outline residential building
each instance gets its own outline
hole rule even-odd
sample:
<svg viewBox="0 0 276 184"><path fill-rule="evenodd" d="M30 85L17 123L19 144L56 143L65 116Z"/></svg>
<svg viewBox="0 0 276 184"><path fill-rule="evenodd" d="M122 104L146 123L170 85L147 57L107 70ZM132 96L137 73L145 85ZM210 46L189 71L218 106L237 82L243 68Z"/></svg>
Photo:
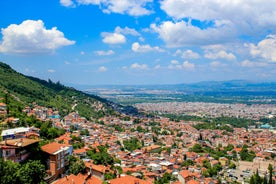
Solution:
<svg viewBox="0 0 276 184"><path fill-rule="evenodd" d="M39 140L37 139L19 138L21 139L7 139L4 141L0 142L0 157L3 157L5 161L6 160L11 160L15 162L20 162L24 161L29 157L32 152L34 147L37 147Z"/></svg>
<svg viewBox="0 0 276 184"><path fill-rule="evenodd" d="M45 152L47 159L47 171L49 175L50 173L50 178L53 179L57 178L62 174L65 172L65 165L66 167L69 163L68 156L72 154L73 147L71 145L56 143L58 142L52 142L41 147L41 149L44 153Z"/></svg>
<svg viewBox="0 0 276 184"><path fill-rule="evenodd" d="M123 176L110 180L110 184L150 184L152 183L147 181L131 176L126 175L128 176Z"/></svg>

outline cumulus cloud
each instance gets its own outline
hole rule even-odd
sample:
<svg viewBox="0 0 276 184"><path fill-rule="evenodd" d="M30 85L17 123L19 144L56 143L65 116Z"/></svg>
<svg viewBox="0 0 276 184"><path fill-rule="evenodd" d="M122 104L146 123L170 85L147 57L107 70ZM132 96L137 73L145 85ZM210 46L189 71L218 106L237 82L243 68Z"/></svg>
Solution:
<svg viewBox="0 0 276 184"><path fill-rule="evenodd" d="M1 31L3 36L2 40L0 44L0 52L9 53L18 53L22 54L27 53L44 53L51 52L59 48L64 46L73 45L76 41L71 41L64 37L64 34L55 27L51 29L46 29L42 20L24 20L20 25L14 24L10 24L7 28L3 28Z"/></svg>
<svg viewBox="0 0 276 184"><path fill-rule="evenodd" d="M75 5L73 1L71 0L60 0L60 4L63 6L68 7L75 7Z"/></svg>
<svg viewBox="0 0 276 184"><path fill-rule="evenodd" d="M155 66L154 69L157 70L161 68L161 64L160 66L159 64Z"/></svg>
<svg viewBox="0 0 276 184"><path fill-rule="evenodd" d="M128 27L122 28L119 26L116 27L114 32L119 33L126 35L139 36L140 36L140 32L139 34L135 29L129 28Z"/></svg>
<svg viewBox="0 0 276 184"><path fill-rule="evenodd" d="M254 62L247 60L242 61L240 64L242 67L263 67L267 66L267 63L261 62Z"/></svg>
<svg viewBox="0 0 276 184"><path fill-rule="evenodd" d="M117 33L110 33L104 32L100 35L104 38L101 40L105 43L110 44L121 44L126 42L126 39L124 35Z"/></svg>
<svg viewBox="0 0 276 184"><path fill-rule="evenodd" d="M134 63L130 66L130 69L143 70L147 70L148 69L148 65L144 64Z"/></svg>
<svg viewBox="0 0 276 184"><path fill-rule="evenodd" d="M95 51L96 54L100 56L107 56L115 54L116 53L112 50L105 51L99 50L100 51Z"/></svg>
<svg viewBox="0 0 276 184"><path fill-rule="evenodd" d="M224 42L233 38L234 32L232 29L227 26L215 27L211 27L204 29L202 29L191 24L191 22L180 21L176 22L170 21L165 21L160 24L161 25L153 24L152 23L151 28L154 32L158 33L160 38L170 47L174 47L194 45L207 45Z"/></svg>
<svg viewBox="0 0 276 184"><path fill-rule="evenodd" d="M202 1L184 0L160 0L161 9L175 21L166 21L154 27L159 36L170 46L197 45L201 44L204 45L229 42L233 41L233 38L238 38L245 39L241 36L256 36L260 35L268 30L275 30L276 26L276 12L274 7L276 7L276 1L260 1L262 0L252 1L206 0ZM182 21L184 20L190 20L187 22L192 22L191 25ZM196 22L200 22L200 24L194 23Z"/></svg>
<svg viewBox="0 0 276 184"><path fill-rule="evenodd" d="M268 35L266 38L261 41L256 45L254 44L250 44L250 52L253 57L255 57L259 56L268 61L272 62L276 62L276 35Z"/></svg>
<svg viewBox="0 0 276 184"><path fill-rule="evenodd" d="M218 50L220 51L214 52L207 51L204 56L205 58L212 59L221 59L232 60L236 60L236 56L235 55L231 53L227 53L227 52L223 50Z"/></svg>
<svg viewBox="0 0 276 184"><path fill-rule="evenodd" d="M180 63L176 60L171 60L171 64L176 65Z"/></svg>
<svg viewBox="0 0 276 184"><path fill-rule="evenodd" d="M47 72L50 73L54 73L57 72L53 69L48 69Z"/></svg>
<svg viewBox="0 0 276 184"><path fill-rule="evenodd" d="M212 68L214 68L222 67L226 66L226 64L216 61L214 61L209 64Z"/></svg>
<svg viewBox="0 0 276 184"><path fill-rule="evenodd" d="M193 71L195 68L195 64L191 63L187 61L185 61L181 64L176 60L172 60L170 65L168 67L169 69L173 69L186 70Z"/></svg>
<svg viewBox="0 0 276 184"><path fill-rule="evenodd" d="M134 16L139 16L148 15L152 13L154 11L150 10L149 5L154 1L152 0L103 0L75 0L73 3L73 0L60 0L61 5L68 7L69 1L75 5L75 4L82 5L98 5L101 10L105 13L113 13L126 14Z"/></svg>
<svg viewBox="0 0 276 184"><path fill-rule="evenodd" d="M104 66L102 66L97 69L101 72L106 72L107 70L108 69Z"/></svg>
<svg viewBox="0 0 276 184"><path fill-rule="evenodd" d="M231 52L227 52L225 46L218 44L214 44L216 45L210 45L201 47L203 48L205 53L204 56L206 58L214 60L217 59L222 59L231 61L232 60L236 60L236 56L232 53Z"/></svg>
<svg viewBox="0 0 276 184"><path fill-rule="evenodd" d="M242 27L245 27L249 25L266 26L272 25L276 25L276 18L275 20L276 13L275 9L276 5L276 1L236 1L214 0L195 1L191 0L161 0L161 9L165 11L168 15L176 19L189 18L200 20L216 20L218 24L222 22L230 21Z"/></svg>
<svg viewBox="0 0 276 184"><path fill-rule="evenodd" d="M181 51L179 48L175 53L174 55L177 56L181 56L181 58L188 59L196 59L200 58L200 55L198 53L194 52L193 51L189 49L184 51Z"/></svg>
<svg viewBox="0 0 276 184"><path fill-rule="evenodd" d="M77 3L80 5L99 5L101 2L101 0L77 0Z"/></svg>
<svg viewBox="0 0 276 184"><path fill-rule="evenodd" d="M148 52L154 52L152 51L159 52L164 52L164 50L157 46L153 47L151 47L151 46L147 44L145 45L141 45L137 42L134 42L132 45L132 51L137 52L143 53Z"/></svg>

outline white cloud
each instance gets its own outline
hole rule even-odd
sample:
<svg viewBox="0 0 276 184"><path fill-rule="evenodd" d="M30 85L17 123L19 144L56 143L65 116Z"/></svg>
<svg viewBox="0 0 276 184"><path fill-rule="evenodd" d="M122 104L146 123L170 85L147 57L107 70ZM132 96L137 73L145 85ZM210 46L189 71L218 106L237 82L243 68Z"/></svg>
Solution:
<svg viewBox="0 0 276 184"><path fill-rule="evenodd" d="M204 56L205 58L212 59L221 59L232 60L236 60L236 56L235 55L231 53L227 53L227 52L223 50L220 50L216 52L208 51L207 50Z"/></svg>
<svg viewBox="0 0 276 184"><path fill-rule="evenodd" d="M181 64L178 64L180 63L176 60L172 60L170 65L167 67L170 69L175 69L184 70L188 70L193 71L195 69L195 65L194 64L187 61L185 61Z"/></svg>
<svg viewBox="0 0 276 184"><path fill-rule="evenodd" d="M206 0L202 1L186 0L161 0L160 2L161 8L175 21L166 21L157 26L154 26L155 30L164 41L170 46L197 45L207 45L217 43L233 42L234 38L244 39L248 36L257 37L269 31L273 32L276 28L276 12L275 10L276 4L275 0L264 1L260 0L250 1L232 0ZM188 20L192 23L185 24L182 20ZM200 21L200 25L192 21L193 20Z"/></svg>
<svg viewBox="0 0 276 184"><path fill-rule="evenodd" d="M101 72L106 72L107 70L108 69L104 66L102 66L97 69Z"/></svg>
<svg viewBox="0 0 276 184"><path fill-rule="evenodd" d="M276 5L276 0L265 1L259 0L254 1L226 0L206 0L202 1L184 0L161 0L161 9L165 11L168 15L176 19L189 18L200 20L213 20L218 21L217 24L221 24L221 22L232 22L238 25L243 28L246 27L250 30L250 25L254 25L258 29L257 27L276 25L276 13L275 9Z"/></svg>
<svg viewBox="0 0 276 184"><path fill-rule="evenodd" d="M85 55L85 52L83 51L80 52L81 55Z"/></svg>
<svg viewBox="0 0 276 184"><path fill-rule="evenodd" d="M163 52L165 51L157 46L153 47L151 47L151 46L147 44L145 45L141 45L137 42L134 42L132 45L132 51L137 52L143 53L148 52L155 52L153 51L158 52Z"/></svg>
<svg viewBox="0 0 276 184"><path fill-rule="evenodd" d="M135 29L129 28L128 27L122 28L119 26L116 27L114 32L119 33L126 35L139 36L140 36L140 32L139 34Z"/></svg>
<svg viewBox="0 0 276 184"><path fill-rule="evenodd" d="M151 28L154 32L158 33L160 38L170 47L175 47L191 45L208 45L212 44L225 42L232 39L235 31L228 26L216 27L210 27L205 29L201 29L198 27L192 25L191 22L179 21L180 22L166 21L160 24L160 25L153 24L152 23Z"/></svg>
<svg viewBox="0 0 276 184"><path fill-rule="evenodd" d="M107 56L115 54L116 53L112 50L104 51L98 50L100 51L95 51L96 54L100 56Z"/></svg>
<svg viewBox="0 0 276 184"><path fill-rule="evenodd" d="M139 16L148 15L152 13L152 10L149 9L149 5L154 1L152 0L75 0L77 5L98 5L101 10L105 13L113 13L126 14L134 16ZM67 6L68 3L61 3L62 5ZM70 1L68 0L63 0L66 1Z"/></svg>
<svg viewBox="0 0 276 184"><path fill-rule="evenodd" d="M182 68L186 70L194 70L195 66L194 64L187 61L184 61L182 65Z"/></svg>
<svg viewBox="0 0 276 184"><path fill-rule="evenodd" d="M268 35L266 38L261 41L256 45L252 44L248 45L250 46L250 52L253 57L259 56L268 61L275 62L276 62L276 35Z"/></svg>
<svg viewBox="0 0 276 184"><path fill-rule="evenodd" d="M134 63L130 66L130 69L144 70L147 70L148 69L148 65L144 64Z"/></svg>
<svg viewBox="0 0 276 184"><path fill-rule="evenodd" d="M77 3L80 5L91 5L89 4L96 5L100 5L101 1L102 0L77 0Z"/></svg>
<svg viewBox="0 0 276 184"><path fill-rule="evenodd" d="M53 69L48 69L47 72L51 73L55 73L56 71Z"/></svg>
<svg viewBox="0 0 276 184"><path fill-rule="evenodd" d="M189 59L196 59L200 58L200 55L198 53L194 52L193 51L189 49L184 51L181 51L179 48L175 53L174 55L176 56L178 55L182 57L180 58Z"/></svg>
<svg viewBox="0 0 276 184"><path fill-rule="evenodd" d="M126 41L126 39L124 35L117 33L110 33L104 32L101 34L103 38L102 42L103 41L104 43L111 44L118 44L125 43Z"/></svg>
<svg viewBox="0 0 276 184"><path fill-rule="evenodd" d="M244 67L263 67L267 66L267 63L259 62L254 62L247 60L245 60L241 62L241 66Z"/></svg>
<svg viewBox="0 0 276 184"><path fill-rule="evenodd" d="M176 60L172 60L171 63L171 64L176 65L180 63Z"/></svg>
<svg viewBox="0 0 276 184"><path fill-rule="evenodd" d="M60 4L63 6L68 7L75 7L75 5L73 1L71 0L60 0Z"/></svg>
<svg viewBox="0 0 276 184"><path fill-rule="evenodd" d="M214 61L209 64L212 68L214 68L223 67L227 65L217 61Z"/></svg>
<svg viewBox="0 0 276 184"><path fill-rule="evenodd" d="M154 69L157 70L161 68L161 64L160 66L159 64L155 66Z"/></svg>
<svg viewBox="0 0 276 184"><path fill-rule="evenodd" d="M65 35L55 27L51 29L46 29L42 20L24 20L21 24L17 25L18 24L12 24L7 27L2 29L2 33L3 37L0 46L0 52L11 53L40 53L51 52L59 48L65 46L72 45L76 42L67 39L63 36Z"/></svg>

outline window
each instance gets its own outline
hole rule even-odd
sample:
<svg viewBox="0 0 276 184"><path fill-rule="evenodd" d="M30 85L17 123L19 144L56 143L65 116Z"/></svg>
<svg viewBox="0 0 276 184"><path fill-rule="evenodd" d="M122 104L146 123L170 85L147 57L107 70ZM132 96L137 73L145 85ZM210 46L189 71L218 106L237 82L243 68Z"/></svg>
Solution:
<svg viewBox="0 0 276 184"><path fill-rule="evenodd" d="M8 156L12 153L11 152L10 150L6 150L5 152L5 156Z"/></svg>
<svg viewBox="0 0 276 184"><path fill-rule="evenodd" d="M57 164L57 169L60 169L60 161L58 159Z"/></svg>

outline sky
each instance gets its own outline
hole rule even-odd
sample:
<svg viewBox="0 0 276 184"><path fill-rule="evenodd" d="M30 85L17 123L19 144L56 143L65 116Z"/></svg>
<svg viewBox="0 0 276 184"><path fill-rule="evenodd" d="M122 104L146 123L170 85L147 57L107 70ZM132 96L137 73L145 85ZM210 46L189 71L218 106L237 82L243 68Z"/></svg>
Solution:
<svg viewBox="0 0 276 184"><path fill-rule="evenodd" d="M94 85L119 84L133 85L190 83L204 81L247 80L254 81L276 81L276 0L162 0L26 0L22 1L14 0L0 0L0 61L7 63L16 70L26 75L48 80L59 81L64 84Z"/></svg>

